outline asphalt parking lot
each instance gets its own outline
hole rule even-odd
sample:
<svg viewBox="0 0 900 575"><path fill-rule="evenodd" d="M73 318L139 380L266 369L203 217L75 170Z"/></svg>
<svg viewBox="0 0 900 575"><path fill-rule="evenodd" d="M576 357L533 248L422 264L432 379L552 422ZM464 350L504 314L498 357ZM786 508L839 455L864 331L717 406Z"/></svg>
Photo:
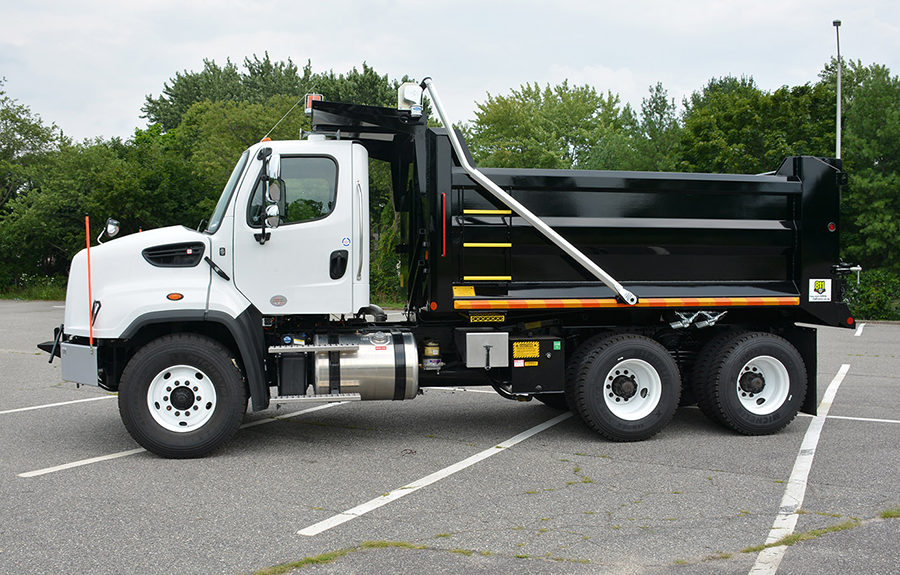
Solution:
<svg viewBox="0 0 900 575"><path fill-rule="evenodd" d="M665 431L645 443L619 444L603 441L578 420L535 402L518 403L478 390L428 390L414 401L292 406L247 415L245 426L225 448L202 460L167 461L140 450L120 423L115 397L97 388L80 388L61 381L58 361L50 365L34 344L48 339L64 315L60 302L0 302L0 573L252 573L267 567L311 558L299 573L678 573L894 574L900 564L900 519L881 519L882 512L900 509L900 325L868 324L857 330L822 329L819 333L818 393L828 417L801 416L777 436L741 437L709 422L695 407L682 408ZM748 550L788 531L810 539L760 552ZM790 531L772 530L788 523Z"/></svg>

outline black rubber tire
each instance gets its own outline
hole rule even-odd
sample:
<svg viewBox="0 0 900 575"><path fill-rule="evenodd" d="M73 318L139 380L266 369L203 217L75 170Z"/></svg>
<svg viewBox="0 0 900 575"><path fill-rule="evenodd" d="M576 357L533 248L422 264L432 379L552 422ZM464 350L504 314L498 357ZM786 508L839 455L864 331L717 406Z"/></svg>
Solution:
<svg viewBox="0 0 900 575"><path fill-rule="evenodd" d="M535 394L533 397L549 407L562 411L569 411L570 409L564 393L546 393L542 394Z"/></svg>
<svg viewBox="0 0 900 575"><path fill-rule="evenodd" d="M702 347L692 368L687 387L691 389L697 405L703 414L714 422L724 424L720 412L716 409L714 399L714 384L711 373L723 347L736 337L743 334L732 330L728 330L715 335Z"/></svg>
<svg viewBox="0 0 900 575"><path fill-rule="evenodd" d="M664 346L649 338L634 334L623 334L589 340L583 344L584 352L579 355L580 363L577 367L571 395L574 399L570 403L588 426L612 441L624 442L645 440L657 434L672 418L678 406L681 392L681 377L676 363ZM661 382L659 399L650 413L640 419L629 420L618 417L607 406L605 398L605 380L610 371L619 363L628 359L642 360L650 365L657 373Z"/></svg>
<svg viewBox="0 0 900 575"><path fill-rule="evenodd" d="M801 355L791 343L781 337L763 332L748 332L732 337L719 349L714 363L710 369L706 392L716 419L729 428L746 435L763 435L775 433L789 424L796 416L804 402L807 389L807 371ZM754 414L741 403L737 383L743 367L752 360L764 356L772 357L782 364L788 376L787 396L774 412L764 415Z"/></svg>
<svg viewBox="0 0 900 575"><path fill-rule="evenodd" d="M579 413L575 407L577 401L575 384L580 367L584 360L591 350L595 348L598 343L607 339L614 334L607 332L603 332L594 335L579 344L573 353L568 357L567 361L564 388L567 404L573 413Z"/></svg>
<svg viewBox="0 0 900 575"><path fill-rule="evenodd" d="M195 334L175 334L158 338L141 348L128 362L120 381L118 399L120 417L131 436L145 449L162 457L171 458L195 458L207 455L230 439L239 427L247 407L247 394L241 373L232 360L232 354L220 343L210 338ZM199 428L186 432L177 432L166 429L154 419L148 406L148 393L152 380L167 368L181 365L192 366L205 373L215 389L216 399L213 415Z"/></svg>

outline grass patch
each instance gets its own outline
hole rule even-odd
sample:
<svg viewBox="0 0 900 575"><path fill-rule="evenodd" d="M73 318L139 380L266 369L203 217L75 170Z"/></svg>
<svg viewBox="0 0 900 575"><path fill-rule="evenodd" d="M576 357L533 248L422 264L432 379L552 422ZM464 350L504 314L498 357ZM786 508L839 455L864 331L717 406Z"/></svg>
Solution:
<svg viewBox="0 0 900 575"><path fill-rule="evenodd" d="M456 554L460 554L466 556L472 556L474 553L474 551L465 549L449 549L448 552Z"/></svg>
<svg viewBox="0 0 900 575"><path fill-rule="evenodd" d="M878 515L883 519L891 519L900 518L900 506L894 508L883 511Z"/></svg>
<svg viewBox="0 0 900 575"><path fill-rule="evenodd" d="M749 547L743 550L742 553L752 553L761 551L767 548L782 546L791 546L797 543L814 539L829 533L833 533L851 529L858 526L861 523L857 520L852 519L842 523L824 528L788 535L771 544L758 545Z"/></svg>
<svg viewBox="0 0 900 575"><path fill-rule="evenodd" d="M67 278L63 276L52 276L48 277L36 276L24 276L14 285L5 287L0 290L0 299L37 300L43 300L60 301L65 300Z"/></svg>
<svg viewBox="0 0 900 575"><path fill-rule="evenodd" d="M282 575L298 569L312 565L326 564L334 561L356 550L356 548L346 548L340 550L326 553L311 557L307 557L298 561L287 563L265 568L254 572L253 575Z"/></svg>
<svg viewBox="0 0 900 575"><path fill-rule="evenodd" d="M416 545L408 542L396 541L365 541L358 547L361 549L373 549L396 548L416 550L424 550L428 548L424 545Z"/></svg>
<svg viewBox="0 0 900 575"><path fill-rule="evenodd" d="M398 541L365 541L358 546L345 548L291 562L265 568L256 571L251 575L283 575L308 566L325 564L330 563L353 552L369 549L380 549L393 548L417 550L428 549L423 545L416 545L408 542Z"/></svg>

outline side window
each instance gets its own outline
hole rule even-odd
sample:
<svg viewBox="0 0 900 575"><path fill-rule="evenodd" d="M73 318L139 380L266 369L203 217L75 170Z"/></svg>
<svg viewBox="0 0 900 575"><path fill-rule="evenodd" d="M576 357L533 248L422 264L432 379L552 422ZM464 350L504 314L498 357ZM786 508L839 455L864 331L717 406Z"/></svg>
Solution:
<svg viewBox="0 0 900 575"><path fill-rule="evenodd" d="M336 197L337 165L333 159L325 157L288 157L281 157L281 177L282 195L279 205L282 216L282 225L303 222L322 218L330 214L334 209ZM248 223L255 227L261 226L265 203L263 183L261 179L256 185L248 209Z"/></svg>

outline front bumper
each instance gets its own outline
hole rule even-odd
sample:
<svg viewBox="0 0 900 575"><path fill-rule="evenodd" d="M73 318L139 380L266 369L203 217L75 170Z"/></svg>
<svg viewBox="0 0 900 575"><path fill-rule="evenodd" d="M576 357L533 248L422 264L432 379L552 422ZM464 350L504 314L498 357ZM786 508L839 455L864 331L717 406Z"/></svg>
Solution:
<svg viewBox="0 0 900 575"><path fill-rule="evenodd" d="M44 342L37 345L39 349L51 354L50 363L54 357L60 357L62 366L61 373L63 380L79 384L99 386L98 357L99 352L98 347L62 341L62 328L55 328L55 340Z"/></svg>

